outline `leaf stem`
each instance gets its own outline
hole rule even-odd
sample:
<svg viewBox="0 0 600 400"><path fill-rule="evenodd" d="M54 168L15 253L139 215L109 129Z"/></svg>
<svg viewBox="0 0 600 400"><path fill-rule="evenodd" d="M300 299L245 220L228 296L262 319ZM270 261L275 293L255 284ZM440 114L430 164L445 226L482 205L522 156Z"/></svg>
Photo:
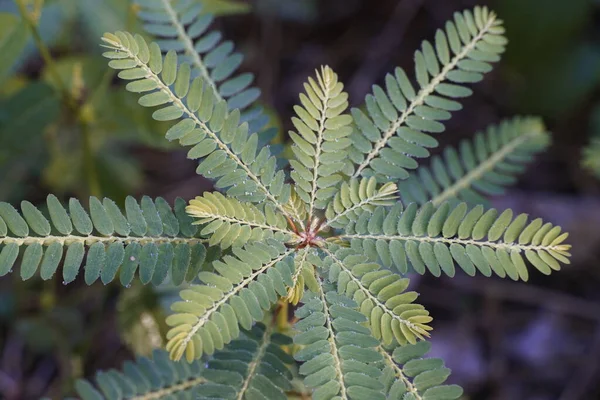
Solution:
<svg viewBox="0 0 600 400"><path fill-rule="evenodd" d="M37 22L28 10L24 0L16 0L17 5L21 16L29 29L32 35L37 48L53 80L57 86L63 100L69 109L75 116L80 126L82 137L82 149L85 175L87 179L88 189L89 194L93 196L99 196L101 193L101 188L93 155L89 126L81 117L81 106L73 94L62 79L56 67L56 63L51 54L48 48L40 35ZM41 15L42 3L38 2L34 12Z"/></svg>
<svg viewBox="0 0 600 400"><path fill-rule="evenodd" d="M200 120L196 114L186 106L182 100L174 94L170 87L163 82L158 75L153 72L146 63L142 62L138 55L131 51L131 49L125 46L121 42L117 42L104 38L105 42L109 44L109 48L126 53L128 57L136 62L137 66L145 71L147 79L150 79L156 83L157 89L168 95L171 103L178 108L214 141L220 149L224 151L231 160L240 168L241 168L250 179L255 182L258 188L270 202L285 215L289 217L289 213L254 172L238 157L227 144L222 141L219 137L207 124Z"/></svg>
<svg viewBox="0 0 600 400"><path fill-rule="evenodd" d="M535 136L543 134L543 131L533 131L517 137L505 144L485 161L474 169L470 171L452 185L448 187L442 192L436 196L431 200L434 206L438 206L447 200L456 197L460 191L471 186L473 182L479 179L486 173L491 171L511 153L528 140Z"/></svg>
<svg viewBox="0 0 600 400"><path fill-rule="evenodd" d="M348 400L348 397L346 385L344 381L344 373L342 369L342 361L339 353L339 349L335 339L335 333L331 319L331 314L322 285L323 283L319 278L319 286L318 284L319 291L318 295L323 305L323 312L325 316L325 326L329 333L328 341L330 345L330 352L334 360L334 366L336 375L335 379L339 382L340 388L340 399L344 400Z"/></svg>
<svg viewBox="0 0 600 400"><path fill-rule="evenodd" d="M81 242L88 246L98 242L107 243L121 242L125 244L136 242L141 244L152 243L158 244L165 243L177 244L182 243L194 244L201 243L207 243L207 239L181 237L169 237L163 236L157 237L145 236L147 237L125 236L79 236L75 235L59 236L54 236L51 235L43 237L34 236L24 237L4 237L0 238L0 245L4 245L13 243L18 246L29 245L37 242L43 246L47 246L53 243L59 243L63 245L68 245L77 242Z"/></svg>
<svg viewBox="0 0 600 400"><path fill-rule="evenodd" d="M321 157L323 141L324 141L325 124L327 120L328 102L330 101L331 87L330 89L331 79L330 74L326 74L323 68L321 74L322 75L324 98L321 100L323 105L322 113L319 122L319 128L317 134L316 146L314 159L313 178L311 183L312 187L310 195L309 208L309 218L313 218L317 191L318 189L319 168L321 163L320 157Z"/></svg>
<svg viewBox="0 0 600 400"><path fill-rule="evenodd" d="M273 328L272 325L267 325L264 332L261 342L261 344L256 353L256 356L252 360L248 367L247 371L247 375L244 380L243 384L239 391L236 400L243 400L247 390L260 365L268 347L271 341L270 340L271 333Z"/></svg>
<svg viewBox="0 0 600 400"><path fill-rule="evenodd" d="M58 87L63 99L72 110L76 110L77 106L75 101L59 74L56 68L56 64L48 48L41 37L38 29L38 25L28 10L24 0L16 0L17 5L21 16L26 24L32 35L37 48L53 79Z"/></svg>
<svg viewBox="0 0 600 400"><path fill-rule="evenodd" d="M337 236L341 239L366 239L392 241L393 240L404 241L427 242L431 243L440 242L448 245L453 244L457 244L465 246L469 244L480 247L488 247L498 249L523 251L528 250L543 250L566 251L571 246L562 244L552 245L539 245L512 243L497 242L489 241L479 241L472 239L449 238L441 237L436 237L409 235L389 235L375 234L371 235L355 234Z"/></svg>
<svg viewBox="0 0 600 400"><path fill-rule="evenodd" d="M184 50L187 55L191 58L193 63L199 70L204 79L211 87L217 101L223 100L222 94L220 94L214 81L211 77L209 72L200 55L195 49L194 44L186 31L184 26L179 19L176 11L171 4L170 0L161 0L165 11L166 11L169 16L174 27L176 28L179 39L184 45L185 49Z"/></svg>
<svg viewBox="0 0 600 400"><path fill-rule="evenodd" d="M390 366L393 370L395 374L396 378L400 379L405 385L406 391L414 396L414 400L421 400L423 399L419 393L417 388L413 384L404 373L401 367L394 361L392 357L382 346L378 346L377 350L384 358L384 362Z"/></svg>

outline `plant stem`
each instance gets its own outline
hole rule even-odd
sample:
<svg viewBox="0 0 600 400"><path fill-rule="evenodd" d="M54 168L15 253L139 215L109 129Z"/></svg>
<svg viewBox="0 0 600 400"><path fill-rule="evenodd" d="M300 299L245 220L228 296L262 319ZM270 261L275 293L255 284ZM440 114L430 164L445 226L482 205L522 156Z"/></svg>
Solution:
<svg viewBox="0 0 600 400"><path fill-rule="evenodd" d="M19 11L23 19L30 31L32 35L37 48L49 71L56 83L63 98L67 104L73 111L77 109L76 103L57 71L55 63L48 48L43 41L38 30L37 22L33 19L24 2L24 0L16 0Z"/></svg>
<svg viewBox="0 0 600 400"><path fill-rule="evenodd" d="M82 145L84 169L87 182L89 195L96 196L101 196L101 188L93 155L89 126L84 120L81 115L82 108L74 94L70 91L58 72L55 62L49 50L40 35L37 22L28 10L24 0L15 0L24 21L30 30L37 48L48 69L49 73L57 86L63 100L76 119L80 126L80 130L82 135ZM42 1L36 5L36 14L41 15Z"/></svg>

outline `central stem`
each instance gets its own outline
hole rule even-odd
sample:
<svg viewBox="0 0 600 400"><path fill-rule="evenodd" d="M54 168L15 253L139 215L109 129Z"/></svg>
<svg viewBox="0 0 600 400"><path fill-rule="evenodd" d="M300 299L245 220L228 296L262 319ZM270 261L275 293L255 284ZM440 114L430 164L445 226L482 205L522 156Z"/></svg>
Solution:
<svg viewBox="0 0 600 400"><path fill-rule="evenodd" d="M301 241L298 245L299 249L306 247L321 247L321 243L323 242L323 238L318 235L324 222L317 219L313 220L309 219L306 224L306 230L301 232L297 232L298 236L300 236Z"/></svg>

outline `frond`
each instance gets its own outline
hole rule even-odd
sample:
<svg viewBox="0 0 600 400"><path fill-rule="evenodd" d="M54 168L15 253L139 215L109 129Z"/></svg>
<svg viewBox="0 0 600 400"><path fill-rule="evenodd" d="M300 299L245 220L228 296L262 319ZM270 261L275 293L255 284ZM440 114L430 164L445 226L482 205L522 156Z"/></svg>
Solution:
<svg viewBox="0 0 600 400"><path fill-rule="evenodd" d="M415 53L415 71L419 89L415 90L403 69L397 68L394 75L386 75L386 91L375 84L372 95L366 96L367 115L358 109L353 109L352 114L361 133L352 135L354 150L351 154L354 162L358 165L352 176L376 176L379 182L386 182L392 179L406 179L409 175L407 170L414 169L419 165L414 159L429 156L428 148L436 147L439 143L429 134L442 132L445 128L441 122L451 117L450 111L460 110L462 106L455 99L471 95L472 91L463 84L481 81L484 74L492 69L491 62L497 62L505 48L506 40L502 35L504 31L501 21L486 7L475 7L473 12L468 10L454 15L454 20L446 22L446 29L437 31L434 45L427 41L423 41L422 48Z"/></svg>
<svg viewBox="0 0 600 400"><path fill-rule="evenodd" d="M290 196L288 202L284 207L285 207L289 214L301 227L304 231L305 226L304 222L308 216L308 211L306 207L306 204L300 197L297 193L295 187L291 185Z"/></svg>
<svg viewBox="0 0 600 400"><path fill-rule="evenodd" d="M421 167L405 181L399 183L403 204L416 202L422 205L429 201L438 206L446 201L458 199L473 204L488 204L484 195L503 195L505 187L514 183L517 175L524 171L528 163L532 161L534 156L548 146L550 139L541 119L529 117L517 117L489 127L485 132L477 133L472 140L463 140L457 150L452 147L445 148L443 157L437 156L433 157L430 167Z"/></svg>
<svg viewBox="0 0 600 400"><path fill-rule="evenodd" d="M295 271L292 277L292 283L289 288L287 293L286 300L293 305L297 305L304 295L304 288L306 287L313 292L318 289L318 283L315 277L315 258L319 258L312 253L310 248L307 247L297 252L294 260L295 264Z"/></svg>
<svg viewBox="0 0 600 400"><path fill-rule="evenodd" d="M135 362L125 361L121 372L113 369L105 372L100 371L95 374L95 385L86 380L78 380L75 385L76 392L82 400L95 400L128 398L133 399L191 398L198 395L217 394L223 398L233 398L235 392L229 386L210 382L203 376L204 366L200 360L196 360L190 363L170 361L167 353L162 350L155 350L152 359L140 356ZM223 372L223 379L235 378L235 374Z"/></svg>
<svg viewBox="0 0 600 400"><path fill-rule="evenodd" d="M287 221L281 213L277 213L273 206L268 203L261 206L256 206L250 203L243 203L236 199L230 199L217 192L212 193L208 192L201 197L195 197L186 208L187 213L196 219L195 224L207 224L201 229L200 234L209 238L207 243L211 246L219 244L224 249L234 246L240 247L245 244L260 241L269 238L275 238L282 242L287 242L295 233L287 229Z"/></svg>
<svg viewBox="0 0 600 400"><path fill-rule="evenodd" d="M583 149L583 153L582 162L583 167L593 173L596 177L600 178L600 138L592 139L588 146Z"/></svg>
<svg viewBox="0 0 600 400"><path fill-rule="evenodd" d="M154 119L161 121L180 120L165 133L168 140L178 139L182 145L194 147L187 153L189 159L202 159L197 169L198 173L215 180L215 187L227 190L227 195L248 202L270 201L282 212L287 215L283 207L289 196L289 185L284 183L285 175L283 171L277 171L276 159L267 146L258 149L259 136L255 133L248 135L248 123L241 123L239 110L230 111L225 100L217 100L210 86L200 77L195 78L190 85L190 66L182 63L178 69L177 54L172 50L163 58L157 44L153 43L149 46L140 35L133 36L128 33L118 32L114 35L108 33L102 38L109 51L103 55L110 59L109 66L120 71L119 78L132 81L125 86L130 92L145 93L138 102L144 107L162 107L153 113Z"/></svg>
<svg viewBox="0 0 600 400"><path fill-rule="evenodd" d="M367 211L372 212L378 206L389 206L394 204L396 200L397 187L395 183L387 182L377 189L377 180L373 177L369 178L351 179L347 182L343 182L339 190L328 205L326 211L327 225L336 228L340 229L347 225L350 221L354 220L363 212Z"/></svg>
<svg viewBox="0 0 600 400"><path fill-rule="evenodd" d="M90 197L88 213L76 198L69 199L68 212L54 195L47 197L48 218L30 202L22 201L20 213L9 203L0 203L0 276L10 272L22 252L20 273L23 280L32 278L38 270L43 281L52 278L63 260L63 283L67 284L76 279L85 257L84 278L88 286L100 278L104 285L114 280L119 272L122 285L129 285L138 269L141 283L159 285L169 276L175 285L194 279L206 259L207 252L202 239L196 237L197 227L192 225L192 220L185 212L186 202L181 199L176 199L174 212L164 199L143 197L140 203L131 197L126 198L124 215L112 200Z"/></svg>
<svg viewBox="0 0 600 400"><path fill-rule="evenodd" d="M342 180L343 175L352 171L343 171L351 141L348 137L352 132L352 117L344 113L348 106L348 95L343 90L343 85L330 67L326 66L316 73L316 80L310 77L304 85L306 93L300 95L301 106L294 106L297 117L291 118L297 132L289 132L294 144L292 148L296 159L290 161L292 168L291 176L296 184L295 188L299 197L307 204L309 215L313 215L315 209L323 209L329 200L337 191L336 185Z"/></svg>
<svg viewBox="0 0 600 400"><path fill-rule="evenodd" d="M395 340L400 344L412 343L429 336L428 331L432 329L427 325L432 319L423 306L413 303L419 295L415 292L404 292L408 286L409 281L388 270L381 269L379 265L368 261L367 257L350 249L342 249L335 252L326 248L322 250L328 255L325 263L329 268L329 279L337 284L338 293L347 295L357 303L360 311L369 319L368 323L373 336L387 344L391 344Z"/></svg>
<svg viewBox="0 0 600 400"><path fill-rule="evenodd" d="M294 343L303 347L294 356L297 361L303 362L298 372L305 376L304 384L314 390L312 399L386 399L382 392L383 386L378 380L381 373L380 369L373 365L383 359L375 349L379 341L372 337L368 328L361 325L366 321L366 317L356 310L357 304L348 298L333 291L326 293L320 286L317 293L308 293L303 300L304 305L295 312L300 319L294 326L299 332L294 338Z"/></svg>
<svg viewBox="0 0 600 400"><path fill-rule="evenodd" d="M170 360L168 353L163 350L154 350L152 359L140 357L134 362L129 361L125 362L121 372L113 369L96 373L94 383L84 380L78 380L75 385L77 394L84 400L118 399L123 398L142 400L146 399L181 398L216 399L255 399L258 392L270 399L285 399L284 391L291 389L291 373L286 365L294 362L293 358L282 350L279 346L288 345L293 341L289 337L279 333L273 333L261 323L256 323L250 331L243 331L243 338L231 342L224 350L216 352L208 361L196 360L189 362Z"/></svg>
<svg viewBox="0 0 600 400"><path fill-rule="evenodd" d="M426 340L418 343L401 346L397 346L388 350L380 346L378 349L384 360L384 368L381 380L384 385L388 400L402 400L407 399L407 394L411 399L420 400L424 399L453 400L461 398L464 389L457 385L443 385L451 371L444 366L443 360L436 358L423 358L432 346Z"/></svg>
<svg viewBox="0 0 600 400"><path fill-rule="evenodd" d="M201 357L204 353L211 354L240 335L239 326L249 331L254 321L262 320L265 310L270 309L280 296L285 296L290 285L294 266L288 258L294 250L288 250L282 243L268 238L264 243L260 242L241 248L232 248L235 256L224 256L221 260L213 262L214 272L202 272L198 275L203 285L194 285L180 293L182 300L172 305L173 314L167 318L167 323L171 328L167 335L168 342L166 347L172 359L178 360L185 354L188 361Z"/></svg>
<svg viewBox="0 0 600 400"><path fill-rule="evenodd" d="M379 260L387 267L394 265L404 275L408 270L408 260L416 273L423 274L427 271L438 277L443 273L449 276L455 276L455 263L469 275L474 275L477 270L485 276L490 276L492 272L501 277L527 280L529 275L524 259L528 260L540 272L547 274L560 269L559 262L568 263L570 245L563 244L569 234L561 232L561 228L537 219L528 222L528 214L521 214L513 218L513 212L509 209L501 213L494 209L484 210L483 206L479 205L469 210L465 202L452 207L447 202L436 208L430 202L419 208L414 202L404 210L400 203L388 211L382 207L371 213L362 214L357 221L348 225L346 233L340 238L349 240L354 251L367 255L371 260Z"/></svg>
<svg viewBox="0 0 600 400"><path fill-rule="evenodd" d="M226 384L229 388L228 392L236 393L231 399L254 399L263 398L277 400L287 400L285 392L292 389L291 381L292 375L286 364L294 363L294 359L282 350L280 346L292 344L291 338L282 334L272 332L272 327L266 327L261 323L256 323L250 331L245 331L245 338L231 342L224 350L216 352L208 363L203 376L217 384ZM234 379L229 378L230 375L235 375ZM226 397L222 395L218 397Z"/></svg>
<svg viewBox="0 0 600 400"><path fill-rule="evenodd" d="M254 80L253 74L249 73L238 74L238 70L243 61L243 54L234 51L234 44L230 41L222 41L222 35L218 30L209 30L214 18L211 14L202 13L202 2L188 0L135 0L140 6L139 18L144 22L144 30L157 38L157 43L163 53L174 51L180 55L180 59L191 66L191 77L200 76L211 89L216 100L227 100L230 110L236 109L245 110L260 96L260 89L251 86ZM250 132L256 132L267 123L268 117L259 110L245 112L242 119L250 121Z"/></svg>

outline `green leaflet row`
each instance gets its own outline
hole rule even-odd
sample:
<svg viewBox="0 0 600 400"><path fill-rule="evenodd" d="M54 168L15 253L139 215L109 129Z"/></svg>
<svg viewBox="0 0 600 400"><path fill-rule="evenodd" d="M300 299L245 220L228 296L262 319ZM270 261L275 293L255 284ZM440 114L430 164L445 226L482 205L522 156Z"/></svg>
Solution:
<svg viewBox="0 0 600 400"><path fill-rule="evenodd" d="M436 400L453 400L461 398L463 390L460 386L444 384L451 371L445 367L442 359L425 357L426 353L431 349L431 344L425 341L404 346L392 346L388 348L378 347L379 351L383 357L383 373L379 380L386 386L384 390L388 400L405 400L409 399Z"/></svg>
<svg viewBox="0 0 600 400"><path fill-rule="evenodd" d="M285 216L279 212L270 204L255 205L251 203L240 202L239 200L227 198L218 192L204 194L193 199L186 208L186 212L195 219L194 224L201 224L205 225L199 233L203 236L207 236L209 247L218 244L224 249L234 246L240 247L246 244L264 240L268 238L275 238L285 243L295 234L287 228L287 222Z"/></svg>
<svg viewBox="0 0 600 400"><path fill-rule="evenodd" d="M316 74L316 80L309 76L308 83L304 84L305 92L300 95L301 104L294 107L297 117L292 117L292 122L296 130L288 132L293 142L292 149L296 159L290 161L292 168L291 176L295 183L295 190L298 195L308 206L309 214L313 214L315 209L324 209L329 199L333 197L338 189L338 184L343 180L344 176L351 173L352 167L348 164L347 149L352 143L349 137L352 132L352 117L345 113L348 106L348 94L343 91L344 86L330 67L324 66Z"/></svg>
<svg viewBox="0 0 600 400"><path fill-rule="evenodd" d="M164 54L170 51L177 52L181 62L191 65L190 75L192 79L199 76L210 86L217 100L226 100L230 110L237 109L243 110L241 120L249 122L251 132L258 132L268 121L268 116L263 113L261 107L251 107L260 95L260 90L252 85L255 77L250 73L237 73L243 61L243 55L235 51L233 41L223 41L221 32L209 29L214 19L213 15L203 13L202 3L192 0L135 0L140 7L138 17L144 22L143 29L156 38L156 43Z"/></svg>
<svg viewBox="0 0 600 400"><path fill-rule="evenodd" d="M193 285L179 293L182 301L175 302L171 307L173 314L167 318L167 323L171 328L167 335L168 342L166 348L172 359L178 360L184 356L190 361L222 349L228 343L240 335L240 327L249 330L254 322L262 320L265 314L280 297L287 295L287 289L293 285L292 278L295 266L293 260L290 256L292 252L276 239L268 239L240 248L232 248L233 254L213 262L214 272L203 271L199 275L201 285Z"/></svg>
<svg viewBox="0 0 600 400"><path fill-rule="evenodd" d="M443 132L445 128L442 122L451 118L451 112L462 109L461 104L455 100L472 95L472 90L464 85L481 81L484 73L491 71L492 63L500 60L500 54L504 52L507 41L503 36L504 30L502 23L487 7L475 7L473 11L455 12L453 21L448 21L444 30L439 29L436 33L434 44L424 40L421 49L415 52L415 73L418 86L416 91L403 68L398 68L385 78L385 90L377 85L373 85L373 93L366 96L366 113L357 108L351 110L360 133L352 135L354 150L350 154L352 161L358 165L352 177L374 176L382 183L394 179L407 179L410 171L418 167L415 158L429 157L428 148L437 147L438 141L430 134Z"/></svg>
<svg viewBox="0 0 600 400"><path fill-rule="evenodd" d="M332 291L325 293L323 288L319 288L319 294L308 292L303 299L303 305L295 311L299 319L294 328L299 331L294 337L294 343L303 347L293 357L302 363L298 371L304 376L304 385L312 389L312 399L317 400L325 400L335 398L346 398L384 400L383 386L378 379L381 374L380 369L373 364L383 359L375 349L380 342L370 335L370 330L363 325L368 319L357 310L357 304L345 296Z"/></svg>
<svg viewBox="0 0 600 400"><path fill-rule="evenodd" d="M359 311L367 317L372 337L386 344L396 342L401 344L414 343L418 340L423 340L429 336L429 332L432 328L428 325L432 320L427 310L421 305L414 303L418 296L416 292L406 292L409 281L390 271L382 268L379 264L370 262L366 256L358 254L351 249L340 249L336 251L332 251L325 249L326 257L323 264L328 272L328 279L336 285L338 294L343 294L357 303Z"/></svg>
<svg viewBox="0 0 600 400"><path fill-rule="evenodd" d="M52 278L62 264L63 283L67 284L75 280L83 266L84 281L89 285L99 279L106 284L116 279L118 273L122 285L129 285L137 273L142 283L161 284L168 276L174 284L193 280L204 263L219 255L213 249L208 253L201 239L196 237L199 228L191 224L192 220L185 212L186 202L180 198L176 200L174 209L162 198L152 199L146 196L138 202L132 197L126 198L124 214L113 200L90 197L88 211L77 199L71 198L66 209L54 195L49 195L43 212L27 201L22 201L20 213L9 203L0 203L0 276L10 273L20 257L20 274L23 280L32 278L38 271L42 279L47 280Z"/></svg>
<svg viewBox="0 0 600 400"><path fill-rule="evenodd" d="M207 361L195 360L190 363L183 361L172 361L164 350L154 350L152 358L140 357L134 362L126 360L121 371L113 370L96 372L93 382L82 380L76 381L76 390L82 400L118 400L135 397L145 398L198 399L222 399L255 398L259 394L265 395L269 399L286 400L284 392L291 389L292 375L287 365L295 361L280 348L291 343L291 339L283 334L270 332L263 324L258 323L248 331L244 331L243 337L230 343L227 349L216 353Z"/></svg>
<svg viewBox="0 0 600 400"><path fill-rule="evenodd" d="M459 200L474 204L489 204L486 196L503 194L506 187L515 183L518 175L524 172L528 163L532 162L534 156L547 148L550 138L541 120L533 117L515 117L490 126L483 132L476 133L473 139L463 140L457 149L450 147L445 148L442 156L434 156L429 167L419 167L407 180L398 182L404 204L415 202L422 205L429 201L438 206L446 201Z"/></svg>
<svg viewBox="0 0 600 400"><path fill-rule="evenodd" d="M224 350L216 352L207 363L207 368L204 375L211 380L228 386L236 395L231 399L257 399L264 398L276 400L287 400L286 392L292 390L292 382L293 376L288 366L294 363L294 359L280 347L289 345L293 342L290 337L280 333L273 333L270 327L266 327L261 323L257 323L248 331L244 331L244 339L232 341ZM202 394L201 398L210 397ZM215 397L221 396L218 393Z"/></svg>
<svg viewBox="0 0 600 400"><path fill-rule="evenodd" d="M378 188L378 184L375 177L370 178L352 179L341 184L339 189L327 207L325 214L328 225L334 228L341 229L349 223L355 220L365 211L372 212L378 206L391 206L397 202L397 188L396 184L389 182L382 185Z"/></svg>
<svg viewBox="0 0 600 400"><path fill-rule="evenodd" d="M386 267L395 266L401 274L407 274L409 261L413 271L423 275L427 270L436 276L443 274L454 277L456 264L472 277L477 271L488 277L493 273L501 277L507 276L514 280L528 280L529 273L525 263L525 258L540 272L547 274L560 269L560 263L569 263L569 245L563 243L569 235L558 226L544 222L539 218L529 221L527 213L513 217L513 211L509 209L500 213L494 209L486 210L480 205L470 209L465 202L455 206L445 203L436 208L431 202L421 207L412 202L405 210L400 202L389 210L379 207L372 213L366 212L346 227L346 233L340 237L349 241L352 248L374 260L379 260Z"/></svg>
<svg viewBox="0 0 600 400"><path fill-rule="evenodd" d="M201 160L196 172L215 181L215 188L226 189L227 195L243 201L259 203L267 200L271 202L281 211L289 196L289 185L285 183L285 173L281 170L277 171L277 160L271 153L268 146L259 146L259 135L255 133L249 134L249 124L242 121L239 109L231 110L225 100L216 98L211 86L201 77L191 80L191 66L185 63L179 65L176 51L169 51L163 59L159 46L155 43L148 44L140 35L133 36L125 31L103 36L104 46L109 50L102 55L110 59L109 66L120 71L118 77L130 81L125 88L129 91L143 94L138 102L144 107L159 107L153 114L153 118L159 121L177 121L166 133L167 140L178 140L183 146L192 146L188 153L188 159Z"/></svg>

